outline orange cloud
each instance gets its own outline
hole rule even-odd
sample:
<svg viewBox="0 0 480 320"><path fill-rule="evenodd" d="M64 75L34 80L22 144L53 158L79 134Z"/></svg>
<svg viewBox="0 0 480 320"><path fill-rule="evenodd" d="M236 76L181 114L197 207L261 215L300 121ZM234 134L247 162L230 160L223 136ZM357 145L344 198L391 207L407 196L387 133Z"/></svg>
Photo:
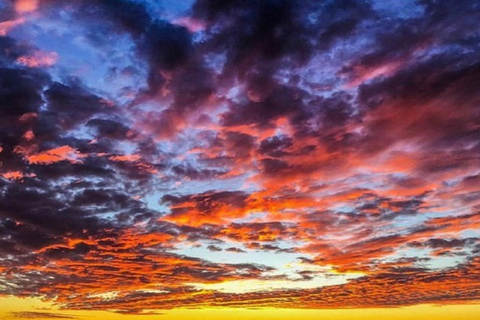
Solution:
<svg viewBox="0 0 480 320"><path fill-rule="evenodd" d="M34 11L38 8L39 2L38 4L38 0L17 0L15 3L15 10L19 13L26 13Z"/></svg>
<svg viewBox="0 0 480 320"><path fill-rule="evenodd" d="M23 172L19 171L10 171L2 174L3 177L10 180L21 180L26 177L33 177L36 175L34 174L27 174Z"/></svg>
<svg viewBox="0 0 480 320"><path fill-rule="evenodd" d="M111 156L107 159L114 161L123 162L135 162L141 159L141 156L139 155L132 154L128 155L123 155Z"/></svg>
<svg viewBox="0 0 480 320"><path fill-rule="evenodd" d="M32 155L28 156L27 159L31 164L50 164L61 161L68 161L72 163L77 163L82 161L79 160L88 156L79 152L75 149L69 146L62 146L57 148L46 151Z"/></svg>

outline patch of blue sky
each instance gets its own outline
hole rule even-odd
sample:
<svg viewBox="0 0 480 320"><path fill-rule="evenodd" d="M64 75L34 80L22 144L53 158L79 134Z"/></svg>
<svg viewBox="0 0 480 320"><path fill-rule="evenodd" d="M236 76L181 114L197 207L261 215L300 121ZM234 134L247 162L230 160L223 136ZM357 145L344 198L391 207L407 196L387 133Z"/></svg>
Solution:
<svg viewBox="0 0 480 320"><path fill-rule="evenodd" d="M121 154L126 155L134 154L137 148L137 144L134 142L124 140L122 141L118 141L115 145L115 151L116 151Z"/></svg>
<svg viewBox="0 0 480 320"><path fill-rule="evenodd" d="M191 37L193 45L194 44L200 44L200 45L207 40L207 36L206 33L200 30L199 31L192 33ZM220 73L221 69L221 67L219 71L217 66L211 66L213 67L209 69L216 72L217 74ZM223 66L223 64L220 64L220 66Z"/></svg>
<svg viewBox="0 0 480 320"><path fill-rule="evenodd" d="M231 222L234 223L246 223L262 221L268 221L269 213L264 211L259 211L261 212L255 212L251 213L246 216L242 218L232 219Z"/></svg>
<svg viewBox="0 0 480 320"><path fill-rule="evenodd" d="M425 222L432 219L440 217L451 216L455 216L455 211L450 210L441 213L437 212L425 212L420 214L404 215L399 215L393 219L391 224L384 226L383 229L387 232L393 228L397 230L399 234L409 234L417 228L423 226Z"/></svg>
<svg viewBox="0 0 480 320"><path fill-rule="evenodd" d="M138 0L136 2L145 3L150 13L153 18L159 18L168 20L172 20L179 17L186 15L188 13L195 1L196 0Z"/></svg>
<svg viewBox="0 0 480 320"><path fill-rule="evenodd" d="M58 60L55 66L49 69L52 79L62 82L73 76L78 78L88 87L107 94L112 98L121 97L121 90L127 87L139 88L145 86L146 64L135 58L135 54L131 39L128 35L111 33L103 38L97 35L93 35L92 29L107 29L112 27L96 23L92 25L84 26L80 23L76 23L67 13L61 12L59 20L33 19L11 32L13 37L29 42L41 50L58 53Z"/></svg>
<svg viewBox="0 0 480 320"><path fill-rule="evenodd" d="M431 218L425 215L399 215L392 220L392 223L384 227L384 229L388 231L390 228L394 228L401 231L399 232L403 234L408 234L411 230L411 228L414 228L422 225L423 223Z"/></svg>
<svg viewBox="0 0 480 320"><path fill-rule="evenodd" d="M464 230L459 233L459 234L462 238L479 237L480 237L480 228L474 228L472 229Z"/></svg>
<svg viewBox="0 0 480 320"><path fill-rule="evenodd" d="M156 192L148 194L142 198L147 208L157 212L160 213L165 213L170 211L170 209L168 205L162 203L161 200L164 194L159 192Z"/></svg>
<svg viewBox="0 0 480 320"><path fill-rule="evenodd" d="M334 205L330 206L330 210L335 211L341 213L351 213L356 211L355 207L353 206L342 203L338 203L336 204L332 204Z"/></svg>
<svg viewBox="0 0 480 320"><path fill-rule="evenodd" d="M381 174L371 173L367 167L362 169L358 169L357 171L362 173L360 175L356 175L349 178L344 182L352 182L355 187L360 189L381 190L387 190L391 188L391 185L385 185L384 181L381 178Z"/></svg>
<svg viewBox="0 0 480 320"><path fill-rule="evenodd" d="M215 263L242 264L260 264L272 267L278 270L285 270L287 265L294 263L298 260L299 257L309 258L309 259L313 258L312 256L305 254L272 251L266 250L255 250L240 248L245 251L244 253L230 252L224 250L230 247L239 247L239 243L222 243L200 242L201 246L195 246L187 244L179 244L176 248L171 250L172 252L206 260ZM224 251L219 252L207 250L207 246L212 244L223 249Z"/></svg>
<svg viewBox="0 0 480 320"><path fill-rule="evenodd" d="M198 134L201 133L201 130L193 128L187 128L181 132L176 138L175 145L175 149L179 154L187 156L191 156L195 155L191 153L185 154L189 150L194 147L201 146L209 146L204 143L209 141L204 141L197 139L195 139Z"/></svg>
<svg viewBox="0 0 480 320"><path fill-rule="evenodd" d="M242 99L245 99L244 93L244 89L242 86L236 85L232 85L224 95L226 98L231 100L234 102L241 102Z"/></svg>
<svg viewBox="0 0 480 320"><path fill-rule="evenodd" d="M429 269L433 271L434 270L441 270L455 267L460 264L464 263L466 261L466 257L462 256L432 256L430 261L427 261L423 263L424 266Z"/></svg>
<svg viewBox="0 0 480 320"><path fill-rule="evenodd" d="M286 288L295 289L306 289L322 287L330 285L336 285L345 283L352 279L364 276L360 273L340 274L333 272L329 266L320 266L304 263L299 260L300 257L307 258L313 258L310 255L293 253L251 250L247 249L245 253L217 252L212 252L204 247L208 244L204 244L200 247L194 246L180 249L180 253L208 260L216 263L239 264L258 264L275 268L274 270L262 272L263 279L236 280L210 284L199 283L190 284L201 289L214 290L222 292L232 292L237 293L259 291L267 291L282 290ZM307 270L310 274L311 278L306 278L302 275ZM218 247L226 247L222 244L214 243ZM272 277L280 277L273 280Z"/></svg>
<svg viewBox="0 0 480 320"><path fill-rule="evenodd" d="M95 137L94 130L91 128L86 127L82 125L69 129L69 130L59 134L60 137L73 137L76 139L93 140Z"/></svg>
<svg viewBox="0 0 480 320"><path fill-rule="evenodd" d="M389 263L397 261L400 259L419 258L419 259L424 258L429 258L429 253L430 255L431 250L422 248L413 248L407 247L404 245L400 247L393 253L380 259L384 263ZM425 267L423 260L419 260L412 266L417 267Z"/></svg>
<svg viewBox="0 0 480 320"><path fill-rule="evenodd" d="M172 158L183 155L186 152L193 146L193 141L190 139L185 139L184 134L178 134L177 136L169 139L164 139L156 141L156 146L163 154L168 155Z"/></svg>
<svg viewBox="0 0 480 320"><path fill-rule="evenodd" d="M251 192L256 191L250 186L245 185L243 177L236 177L234 178L225 179L219 180L220 179L214 180L177 180L177 186L175 189L175 194L196 194L205 192L210 191L238 191ZM182 183L184 181L187 183Z"/></svg>
<svg viewBox="0 0 480 320"><path fill-rule="evenodd" d="M4 0L0 0L0 9L5 9L11 6L11 1Z"/></svg>
<svg viewBox="0 0 480 320"><path fill-rule="evenodd" d="M424 13L424 7L418 4L417 0L404 0L400 1L396 0L372 0L373 8L377 11L390 17L403 19L416 18L422 16Z"/></svg>

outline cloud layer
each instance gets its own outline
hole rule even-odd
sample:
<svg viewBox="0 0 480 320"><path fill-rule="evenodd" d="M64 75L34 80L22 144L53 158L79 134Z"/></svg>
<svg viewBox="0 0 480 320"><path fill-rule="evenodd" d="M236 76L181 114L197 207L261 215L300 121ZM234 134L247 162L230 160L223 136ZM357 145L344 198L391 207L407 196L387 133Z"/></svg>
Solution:
<svg viewBox="0 0 480 320"><path fill-rule="evenodd" d="M52 1L0 1L0 6L0 295L44 297L67 309L107 310L129 314L147 310L205 306L318 308L375 307L412 305L417 303L456 304L480 300L480 94L477 87L480 80L479 1L406 1L402 7L394 1L228 1L200 0L184 5L132 0ZM54 314L34 312L23 317L39 318Z"/></svg>

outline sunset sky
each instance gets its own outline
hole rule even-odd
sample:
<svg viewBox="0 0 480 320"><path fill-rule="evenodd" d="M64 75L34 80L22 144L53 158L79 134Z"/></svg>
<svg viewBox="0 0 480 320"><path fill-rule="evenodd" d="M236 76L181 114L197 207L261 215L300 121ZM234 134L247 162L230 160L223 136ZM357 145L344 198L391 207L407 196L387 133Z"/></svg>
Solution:
<svg viewBox="0 0 480 320"><path fill-rule="evenodd" d="M471 0L0 0L0 319L275 319L477 319L480 307L480 1Z"/></svg>

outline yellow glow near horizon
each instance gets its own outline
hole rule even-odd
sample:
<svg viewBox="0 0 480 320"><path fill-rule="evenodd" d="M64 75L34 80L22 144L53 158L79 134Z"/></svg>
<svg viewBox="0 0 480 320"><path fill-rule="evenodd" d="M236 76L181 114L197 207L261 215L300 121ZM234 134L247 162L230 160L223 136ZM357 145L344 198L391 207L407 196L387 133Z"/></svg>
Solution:
<svg viewBox="0 0 480 320"><path fill-rule="evenodd" d="M158 314L146 315L124 315L103 311L90 311L86 310L76 311L60 310L48 302L44 302L39 299L31 298L4 297L0 299L0 319L22 319L18 313L23 312L56 313L82 320L93 319L103 319L108 320L121 319L143 320L152 319L179 320L187 319L192 320L223 320L227 318L233 320L284 320L291 319L356 320L386 319L391 320L408 320L423 319L448 320L452 319L469 320L477 320L480 313L480 304L464 305L448 305L442 306L422 305L398 308L345 309L323 309L319 310L305 309L275 309L271 308L259 309L210 308L202 309L189 309L157 310Z"/></svg>
<svg viewBox="0 0 480 320"><path fill-rule="evenodd" d="M323 276L317 276L310 280L264 280L252 279L242 280L226 281L218 283L187 283L201 290L212 290L229 293L243 293L261 291L270 291L281 290L286 288L291 289L310 289L333 285L337 285L345 283L349 280L363 276L361 273L353 273L349 274L345 274L341 277L330 278Z"/></svg>

